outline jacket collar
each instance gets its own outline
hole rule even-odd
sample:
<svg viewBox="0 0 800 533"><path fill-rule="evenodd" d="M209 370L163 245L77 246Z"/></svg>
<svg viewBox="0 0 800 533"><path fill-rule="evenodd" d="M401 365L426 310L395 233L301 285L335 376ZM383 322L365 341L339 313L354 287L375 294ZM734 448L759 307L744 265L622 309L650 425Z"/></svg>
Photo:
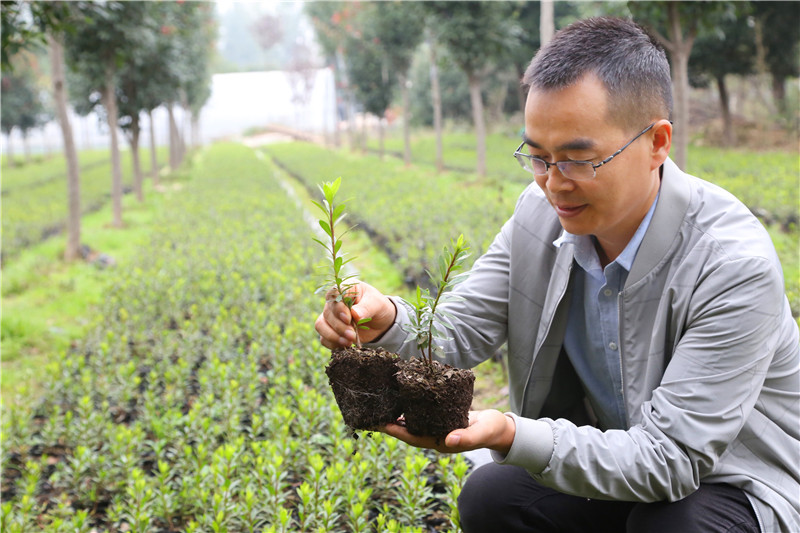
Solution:
<svg viewBox="0 0 800 533"><path fill-rule="evenodd" d="M688 208L690 199L690 192L689 181L686 176L671 159L667 158L662 166L662 180L659 199L651 222L645 234L625 284L628 287L640 281L660 263L674 243Z"/></svg>

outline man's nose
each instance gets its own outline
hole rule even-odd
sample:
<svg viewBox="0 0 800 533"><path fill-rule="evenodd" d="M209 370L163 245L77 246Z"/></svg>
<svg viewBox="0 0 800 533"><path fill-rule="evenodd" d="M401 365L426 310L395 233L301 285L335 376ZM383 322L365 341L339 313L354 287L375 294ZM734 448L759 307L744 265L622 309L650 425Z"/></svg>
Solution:
<svg viewBox="0 0 800 533"><path fill-rule="evenodd" d="M575 182L565 177L564 176L556 165L552 165L548 170L547 174L542 177L545 186L549 192L556 193L573 190L575 187Z"/></svg>

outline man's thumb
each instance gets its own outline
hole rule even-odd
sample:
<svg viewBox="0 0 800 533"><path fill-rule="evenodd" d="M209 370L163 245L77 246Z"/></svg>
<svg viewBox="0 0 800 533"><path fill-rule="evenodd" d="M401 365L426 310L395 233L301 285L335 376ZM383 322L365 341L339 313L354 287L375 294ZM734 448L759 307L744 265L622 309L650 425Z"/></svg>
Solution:
<svg viewBox="0 0 800 533"><path fill-rule="evenodd" d="M366 309L364 309L362 305L354 305L351 310L351 312L357 322L363 318L365 318L364 315L366 313Z"/></svg>

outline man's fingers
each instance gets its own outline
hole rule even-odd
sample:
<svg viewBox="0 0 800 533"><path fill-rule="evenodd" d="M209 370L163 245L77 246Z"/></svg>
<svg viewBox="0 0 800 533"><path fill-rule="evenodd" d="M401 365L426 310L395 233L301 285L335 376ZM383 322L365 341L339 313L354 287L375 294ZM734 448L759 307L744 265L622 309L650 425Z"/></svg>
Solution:
<svg viewBox="0 0 800 533"><path fill-rule="evenodd" d="M338 336L347 339L354 340L355 335L352 329L351 322L352 321L347 306L340 302L327 302L323 312L324 319L332 330L336 332Z"/></svg>
<svg viewBox="0 0 800 533"><path fill-rule="evenodd" d="M332 327L330 321L325 318L324 314L319 316L315 324L315 328L319 335L323 345L330 349L348 346L352 343L354 336L353 329L346 326L344 333Z"/></svg>

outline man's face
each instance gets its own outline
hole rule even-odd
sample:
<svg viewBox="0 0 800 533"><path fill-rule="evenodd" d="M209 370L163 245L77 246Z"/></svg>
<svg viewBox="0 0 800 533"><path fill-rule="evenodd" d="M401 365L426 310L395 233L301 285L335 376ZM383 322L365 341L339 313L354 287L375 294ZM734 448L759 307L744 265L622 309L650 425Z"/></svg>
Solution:
<svg viewBox="0 0 800 533"><path fill-rule="evenodd" d="M573 181L565 178L556 167L551 167L546 176L536 176L536 181L555 210L564 229L573 234L595 235L609 260L613 260L623 249L635 232L656 196L659 184L658 170L652 171L652 132L648 132L635 141L609 163L596 169L595 179L587 181ZM559 91L529 91L525 112L525 133L530 153L548 162L568 160L586 160L598 163L618 150L638 132L628 132L610 121L607 115L607 91L595 75L587 75L572 86Z"/></svg>

